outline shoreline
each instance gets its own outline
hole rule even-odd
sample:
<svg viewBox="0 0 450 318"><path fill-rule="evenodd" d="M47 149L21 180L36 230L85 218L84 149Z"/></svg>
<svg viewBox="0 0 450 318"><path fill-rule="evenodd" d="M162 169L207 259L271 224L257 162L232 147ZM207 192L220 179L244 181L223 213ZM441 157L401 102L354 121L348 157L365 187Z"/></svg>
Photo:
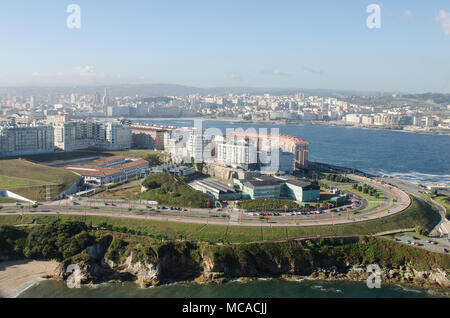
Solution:
<svg viewBox="0 0 450 318"><path fill-rule="evenodd" d="M46 279L45 277L50 277L54 275L59 263L55 261L20 260L15 260L11 261L4 261L0 262L0 298L15 298L26 290L38 283Z"/></svg>
<svg viewBox="0 0 450 318"><path fill-rule="evenodd" d="M296 282L300 283L304 281L312 282L341 283L360 283L362 284L367 280L363 279L337 278L323 278L307 276L287 275L283 275L279 277L232 277L222 280L208 280L204 281L192 280L184 280L167 282L159 285L142 286L135 281L117 281L113 280L90 284L82 284L82 287L89 288L101 288L107 286L115 286L119 287L124 283L134 284L143 290L148 289L176 286L199 286L214 285L219 286L232 283L237 283L242 284L263 281L277 280L287 282ZM428 287L422 286L409 282L388 282L390 281L382 283L382 285L391 288L395 286L400 288L403 290L412 290L423 294L429 296L440 298L450 298L450 294L446 288L438 287ZM15 295L14 294L13 298L17 297L30 288L43 281L49 280L56 282L66 282L53 278L49 279L38 279Z"/></svg>
<svg viewBox="0 0 450 318"><path fill-rule="evenodd" d="M293 122L281 120L256 121L231 118L216 118L194 117L129 117L125 118L121 117L102 117L100 118L117 119L115 120L126 119L134 121L143 121L147 120L158 121L193 121L197 120L208 121L217 121L248 124L267 125L291 125L295 126L316 125L331 126L347 128L353 128L373 130L384 130L417 134L430 135L450 135L450 131L443 129L436 131L412 130L398 129L399 127L390 128L383 126L379 127L375 126L360 126L337 122L309 121L293 121Z"/></svg>

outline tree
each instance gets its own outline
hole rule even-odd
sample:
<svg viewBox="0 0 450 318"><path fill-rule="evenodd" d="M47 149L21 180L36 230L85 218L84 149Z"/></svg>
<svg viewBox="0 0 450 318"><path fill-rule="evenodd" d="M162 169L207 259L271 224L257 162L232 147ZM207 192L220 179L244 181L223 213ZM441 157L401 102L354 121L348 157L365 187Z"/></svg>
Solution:
<svg viewBox="0 0 450 318"><path fill-rule="evenodd" d="M415 228L414 227L416 233L420 235L427 236L429 234L429 230L428 230L423 227L419 225L416 225Z"/></svg>

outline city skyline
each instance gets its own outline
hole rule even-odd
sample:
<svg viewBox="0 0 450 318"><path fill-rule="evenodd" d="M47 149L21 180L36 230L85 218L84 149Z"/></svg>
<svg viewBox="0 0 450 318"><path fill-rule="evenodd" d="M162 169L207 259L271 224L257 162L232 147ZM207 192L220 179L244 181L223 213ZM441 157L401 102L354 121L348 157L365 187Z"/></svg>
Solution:
<svg viewBox="0 0 450 318"><path fill-rule="evenodd" d="M429 5L418 2L402 1L380 3L381 11L381 28L367 28L366 21L370 14L365 10L372 2L362 1L337 4L327 1L316 4L288 1L274 3L266 1L229 1L225 3L166 1L134 1L132 8L118 2L104 2L70 1L38 3L16 1L0 12L1 33L9 48L0 52L0 58L4 61L0 73L0 87L142 84L170 83L198 87L247 87L290 88L404 92L409 93L435 92L450 93L449 57L450 47L450 6L442 0ZM65 23L70 14L65 11L72 2L81 7L81 29L69 29Z"/></svg>

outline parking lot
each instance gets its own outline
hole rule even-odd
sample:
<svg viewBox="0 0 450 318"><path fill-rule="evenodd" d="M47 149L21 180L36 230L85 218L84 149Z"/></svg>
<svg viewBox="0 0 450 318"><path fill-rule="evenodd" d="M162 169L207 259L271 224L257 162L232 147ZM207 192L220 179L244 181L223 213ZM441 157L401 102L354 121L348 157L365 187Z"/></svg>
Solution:
<svg viewBox="0 0 450 318"><path fill-rule="evenodd" d="M410 236L397 236L393 239L395 240L402 243L424 248L436 252L449 253L449 251L450 247L446 246L439 246L437 240L431 239L424 240Z"/></svg>

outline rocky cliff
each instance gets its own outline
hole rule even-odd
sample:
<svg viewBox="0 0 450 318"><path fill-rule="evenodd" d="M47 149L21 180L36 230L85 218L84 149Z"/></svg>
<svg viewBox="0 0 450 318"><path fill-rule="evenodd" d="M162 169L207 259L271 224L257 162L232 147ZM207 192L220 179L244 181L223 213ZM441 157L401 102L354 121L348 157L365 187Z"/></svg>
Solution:
<svg viewBox="0 0 450 318"><path fill-rule="evenodd" d="M57 277L67 279L70 275L67 271L67 267L75 262L81 270L72 278L80 279L82 283L95 283L105 281L116 281L133 280L144 286L161 284L174 281L221 282L231 278L242 277L275 277L288 278L307 277L321 279L333 279L366 280L370 274L367 270L368 264L377 264L381 270L381 279L383 283L407 283L425 287L450 288L450 256L426 251L377 238L330 239L294 241L290 242L218 245L204 243L143 241L107 235L96 244L88 248L87 253L82 253L61 264Z"/></svg>

